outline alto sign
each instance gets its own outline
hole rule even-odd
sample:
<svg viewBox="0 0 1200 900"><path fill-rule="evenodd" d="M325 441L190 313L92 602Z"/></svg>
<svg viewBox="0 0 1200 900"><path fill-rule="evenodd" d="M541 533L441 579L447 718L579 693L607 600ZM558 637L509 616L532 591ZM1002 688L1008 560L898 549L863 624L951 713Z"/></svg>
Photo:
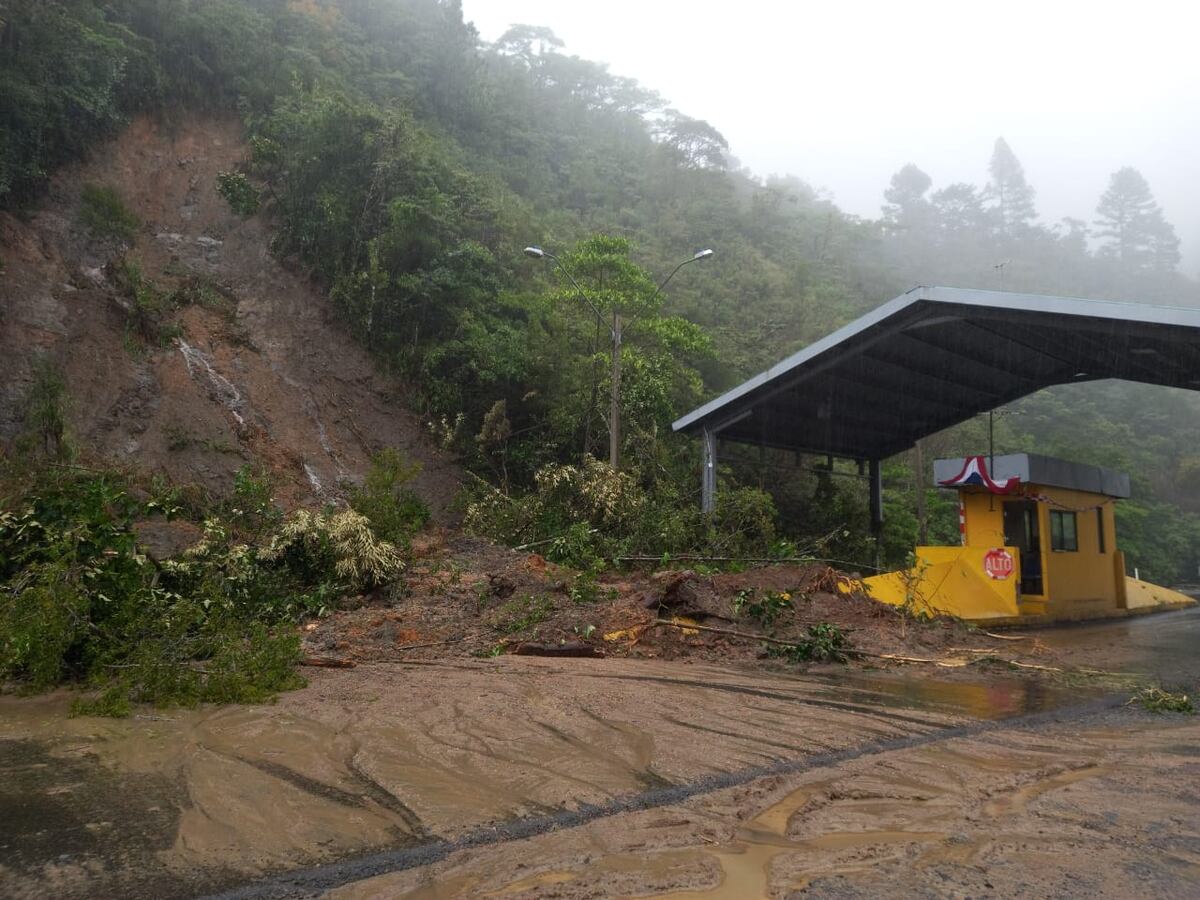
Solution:
<svg viewBox="0 0 1200 900"><path fill-rule="evenodd" d="M983 563L986 574L994 580L1004 580L1010 577L1015 569L1015 561L1013 555L1003 548L996 548L988 551L984 556Z"/></svg>

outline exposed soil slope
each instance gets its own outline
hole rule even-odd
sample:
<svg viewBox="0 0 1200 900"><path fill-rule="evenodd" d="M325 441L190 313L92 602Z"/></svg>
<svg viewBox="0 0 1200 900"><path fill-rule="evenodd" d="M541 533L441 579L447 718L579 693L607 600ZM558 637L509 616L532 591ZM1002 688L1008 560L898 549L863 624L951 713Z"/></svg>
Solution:
<svg viewBox="0 0 1200 900"><path fill-rule="evenodd" d="M361 475L372 451L395 446L425 467L415 487L442 518L460 483L460 473L404 404L404 387L380 375L367 355L335 322L330 300L304 277L270 255L268 223L236 217L215 190L217 172L235 169L246 152L237 120L190 119L173 128L141 118L86 164L61 171L43 205L25 220L0 214L0 406L0 446L17 434L35 352L45 351L64 369L71 395L71 423L77 443L106 460L165 473L178 482L195 482L218 494L228 490L234 473L249 461L264 463L278 476L280 499L287 503L329 499L339 491L339 481ZM214 286L236 310L232 315L195 305L173 314L182 331L164 347L141 347L128 335L128 304L115 288L114 264L122 249L114 242L93 239L78 222L81 188L88 183L113 187L142 222L129 255L155 283L169 289L198 276Z"/></svg>

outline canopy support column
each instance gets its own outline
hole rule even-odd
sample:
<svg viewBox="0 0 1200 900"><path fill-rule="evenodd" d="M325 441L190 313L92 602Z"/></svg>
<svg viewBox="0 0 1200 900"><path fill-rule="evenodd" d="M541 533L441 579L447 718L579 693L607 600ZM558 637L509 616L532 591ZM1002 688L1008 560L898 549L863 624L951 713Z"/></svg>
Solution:
<svg viewBox="0 0 1200 900"><path fill-rule="evenodd" d="M868 471L870 498L870 508L871 530L874 537L875 551L875 568L881 569L883 562L882 540L883 524L883 501L881 463L876 459L870 459Z"/></svg>
<svg viewBox="0 0 1200 900"><path fill-rule="evenodd" d="M703 461L702 476L702 512L708 514L714 512L716 491L717 439L716 431L705 425L702 432Z"/></svg>
<svg viewBox="0 0 1200 900"><path fill-rule="evenodd" d="M883 527L883 503L881 465L879 460L873 459L869 461L869 475L871 529L877 539L881 535Z"/></svg>

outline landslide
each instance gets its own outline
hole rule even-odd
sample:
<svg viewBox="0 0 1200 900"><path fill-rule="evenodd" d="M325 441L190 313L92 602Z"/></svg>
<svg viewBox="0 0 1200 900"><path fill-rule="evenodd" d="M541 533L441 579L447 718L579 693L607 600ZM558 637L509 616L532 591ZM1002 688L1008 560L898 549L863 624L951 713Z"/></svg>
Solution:
<svg viewBox="0 0 1200 900"><path fill-rule="evenodd" d="M24 405L39 355L47 357L68 382L70 436L87 458L164 475L179 484L196 483L212 496L228 495L237 471L248 464L271 472L279 501L288 506L337 499L344 485L361 478L374 451L393 446L423 467L413 486L442 522L461 483L461 472L406 405L410 393L403 384L380 373L364 350L339 326L330 300L293 261L276 259L270 251L269 221L237 217L216 190L217 173L234 170L248 154L237 119L189 116L171 125L141 117L86 162L59 171L41 205L21 217L0 212L0 446L9 446L21 431ZM131 326L130 300L119 284L123 258L138 265L145 279L164 292L198 284L220 304L189 304L170 312L170 337L160 342L139 341ZM89 185L111 188L140 222L130 246L94 235L80 223L81 193Z"/></svg>

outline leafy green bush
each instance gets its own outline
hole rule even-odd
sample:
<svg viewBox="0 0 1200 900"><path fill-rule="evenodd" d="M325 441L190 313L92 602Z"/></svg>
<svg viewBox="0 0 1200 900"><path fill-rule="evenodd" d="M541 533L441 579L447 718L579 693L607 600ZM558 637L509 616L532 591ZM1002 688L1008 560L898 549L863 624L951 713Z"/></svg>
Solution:
<svg viewBox="0 0 1200 900"><path fill-rule="evenodd" d="M367 589L399 576L405 565L396 547L375 537L364 517L350 510L318 514L302 510L274 528L259 548L239 541L234 535L244 531L213 517L205 522L202 540L179 556L159 564L138 550L134 521L180 510L179 505L159 490L147 500L136 499L132 484L119 474L52 468L18 476L0 503L0 679L34 691L69 682L101 691L81 706L83 710L119 715L133 703L256 702L301 683L293 668L300 649L295 624L301 617L325 612L344 592Z"/></svg>
<svg viewBox="0 0 1200 900"><path fill-rule="evenodd" d="M320 514L298 509L283 525L267 546L260 551L258 559L264 562L282 561L298 576L312 583L333 572L349 590L365 590L383 585L399 577L405 569L405 563L395 545L378 539L373 532L366 517L352 510Z"/></svg>
<svg viewBox="0 0 1200 900"><path fill-rule="evenodd" d="M266 470L249 465L243 465L235 475L233 495L224 505L222 511L226 520L251 536L261 535L277 526L282 519L282 512L275 504L271 475Z"/></svg>
<svg viewBox="0 0 1200 900"><path fill-rule="evenodd" d="M81 194L81 204L79 214L80 222L96 237L104 239L114 239L126 243L132 242L140 225L140 221L135 214L126 207L117 192L112 187L92 184L83 186Z"/></svg>
<svg viewBox="0 0 1200 900"><path fill-rule="evenodd" d="M412 536L426 524L430 517L430 510L423 500L407 486L421 470L420 463L409 463L398 450L388 448L375 453L363 485L352 490L349 499L351 508L369 519L372 530L381 538L403 548L408 546Z"/></svg>
<svg viewBox="0 0 1200 900"><path fill-rule="evenodd" d="M217 177L217 191L227 201L234 212L243 217L251 216L258 211L261 201L259 190L252 185L245 174L233 172L218 172Z"/></svg>
<svg viewBox="0 0 1200 900"><path fill-rule="evenodd" d="M704 516L691 498L679 497L668 483L648 492L631 473L619 472L589 456L582 465L547 465L536 472L534 491L513 497L481 481L468 490L463 528L516 546L538 546L549 559L588 571L602 565L604 560L630 556L658 557L692 551L723 555L765 555L773 545L775 509L769 495L756 489L727 485L722 491L714 514Z"/></svg>

